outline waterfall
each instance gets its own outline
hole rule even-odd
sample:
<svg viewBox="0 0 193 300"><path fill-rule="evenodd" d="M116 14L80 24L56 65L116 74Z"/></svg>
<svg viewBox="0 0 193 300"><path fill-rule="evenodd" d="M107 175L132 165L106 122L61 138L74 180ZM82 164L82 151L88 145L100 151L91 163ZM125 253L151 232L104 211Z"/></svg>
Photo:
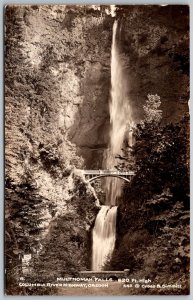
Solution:
<svg viewBox="0 0 193 300"><path fill-rule="evenodd" d="M111 208L109 207L111 206L104 206L106 205L102 206L98 214L96 219L95 224L93 231L93 250L92 265L92 269L96 271L100 271L101 270L105 263L107 258L111 255L114 249L115 242L116 236L116 221L117 207L115 206Z"/></svg>
<svg viewBox="0 0 193 300"><path fill-rule="evenodd" d="M123 57L119 51L119 49L116 38L118 27L117 21L115 21L113 27L113 32L111 54L111 100L109 105L110 117L110 141L108 150L104 153L104 163L103 167L106 169L114 169L115 163L115 156L121 152L121 147L122 147L126 131L132 123L131 113L131 109L129 105L128 93L129 89L128 85L128 81L125 75L125 62ZM93 231L93 238L92 269L97 271L101 270L104 265L107 258L111 256L115 245L116 235L117 199L121 194L121 186L120 179L112 177L108 177L105 182L106 198L105 206L104 204L96 217L95 224ZM128 138L130 143L132 140L131 133Z"/></svg>
<svg viewBox="0 0 193 300"><path fill-rule="evenodd" d="M121 153L121 150L125 136L125 134L128 129L133 122L132 117L132 113L128 97L129 91L128 79L125 73L125 64L124 55L120 53L119 46L116 40L116 36L118 29L118 24L115 20L113 27L113 34L111 54L111 100L109 104L110 118L110 142L109 149L105 152L104 167L108 169L113 169L116 163L115 160L115 156ZM105 184L106 195L106 199L108 199L108 204L116 205L118 197L121 195L122 188L122 184L120 179L114 178L107 178ZM132 137L128 137L130 141Z"/></svg>

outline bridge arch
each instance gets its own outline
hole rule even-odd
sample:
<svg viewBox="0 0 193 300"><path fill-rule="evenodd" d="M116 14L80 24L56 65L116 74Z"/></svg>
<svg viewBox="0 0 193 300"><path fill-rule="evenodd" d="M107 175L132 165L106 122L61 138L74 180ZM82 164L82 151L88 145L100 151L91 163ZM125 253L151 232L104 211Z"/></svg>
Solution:
<svg viewBox="0 0 193 300"><path fill-rule="evenodd" d="M120 175L112 174L100 174L102 175L93 176L95 177L91 177L86 181L91 182L99 178L106 177L115 177L123 180L127 182L128 183L130 183L131 180L130 179Z"/></svg>

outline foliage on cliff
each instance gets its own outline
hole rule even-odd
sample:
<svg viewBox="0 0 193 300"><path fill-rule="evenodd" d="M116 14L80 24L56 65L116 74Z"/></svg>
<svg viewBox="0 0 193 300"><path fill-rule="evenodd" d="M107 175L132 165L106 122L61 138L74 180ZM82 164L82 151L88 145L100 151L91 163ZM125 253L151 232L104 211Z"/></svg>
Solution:
<svg viewBox="0 0 193 300"><path fill-rule="evenodd" d="M21 266L21 260L25 254L35 255L50 229L49 225L52 219L64 212L66 203L72 196L69 192L73 186L69 176L74 167L81 168L83 161L82 157L77 155L77 148L69 139L68 130L73 124L75 115L82 100L79 81L83 75L79 69L80 65L78 58L82 48L86 41L79 32L83 29L86 12L82 15L82 19L77 18L77 11L68 23L68 17L73 15L73 11L66 17L63 10L63 6L56 8L48 6L10 6L6 7L5 19L6 23L5 45L6 49L5 58L5 99L6 103L5 112L5 159L6 175L5 203L6 217L5 221L6 233L6 244L7 294L18 293L17 280L22 273ZM87 30L91 32L100 26L97 22L98 18L93 15L90 19ZM89 215L84 217L83 223L87 222L87 227L95 214L94 210ZM76 213L76 208L72 206L71 213L72 225L75 220L72 215ZM87 205L81 209L82 214L89 211ZM97 50L93 44L91 52ZM85 61L84 53L81 58ZM74 253L79 252L78 247Z"/></svg>
<svg viewBox="0 0 193 300"><path fill-rule="evenodd" d="M57 277L68 275L76 275L79 269L90 269L90 261L87 257L91 257L91 241L90 230L92 226L99 208L99 202L92 187L83 179L81 175L74 170L66 180L69 180L65 183L67 190L63 196L63 202L58 209L57 203L52 203L50 200L40 196L40 190L33 188L28 177L26 185L17 186L14 190L10 184L6 191L7 200L6 211L6 257L7 277L6 281L8 294L31 294L42 293L41 289L29 289L18 288L18 279L24 275L29 282L55 281ZM30 266L26 270L24 264L21 264L21 260L25 254L31 254Z"/></svg>
<svg viewBox="0 0 193 300"><path fill-rule="evenodd" d="M177 124L172 124L162 125L155 110L154 118L149 118L150 113L152 117L152 110L149 111L146 119L137 126L135 133L136 142L133 148L133 154L135 158L135 175L130 185L125 187L121 205L118 212L117 244L114 252L112 258L105 268L118 270L128 268L132 274L140 278L147 277L158 283L173 282L182 284L182 290L178 290L179 294L187 294L189 290L189 207L190 203L189 194L189 116L185 115L183 119ZM160 294L168 293L166 291L159 291ZM175 290L168 292L175 295Z"/></svg>
<svg viewBox="0 0 193 300"><path fill-rule="evenodd" d="M189 141L189 117L185 116L178 124L170 124L163 126L159 123L145 123L144 126L139 125L136 131L136 143L133 150L136 162L136 175L131 185L130 189L134 189L131 197L137 202L139 201L139 205L154 194L158 194L168 187L176 199L177 201L179 199L184 202L185 207L189 206L188 200L186 198L189 193L189 147L188 149ZM134 192L136 189L140 189L141 193L140 195Z"/></svg>
<svg viewBox="0 0 193 300"><path fill-rule="evenodd" d="M99 203L91 186L85 182L83 178L75 173L72 176L73 182L73 186L69 192L71 196L68 200L62 213L55 217L50 224L50 228L48 233L42 244L42 249L32 263L33 265L34 274L31 274L35 281L38 277L39 279L54 280L58 277L70 276L77 275L79 270L90 269L90 259L87 258L91 256L91 242L90 229L93 225L97 213L99 209Z"/></svg>

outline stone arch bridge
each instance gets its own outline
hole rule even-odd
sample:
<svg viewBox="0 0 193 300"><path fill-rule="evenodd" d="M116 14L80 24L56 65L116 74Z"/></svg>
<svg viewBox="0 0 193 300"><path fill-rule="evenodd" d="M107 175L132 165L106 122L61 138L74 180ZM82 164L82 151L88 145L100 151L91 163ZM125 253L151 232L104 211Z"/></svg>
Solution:
<svg viewBox="0 0 193 300"><path fill-rule="evenodd" d="M127 171L109 170L81 170L82 174L84 175L86 180L89 182L91 182L99 178L106 177L115 177L123 180L129 183L131 180L132 176L134 176L134 172L132 171Z"/></svg>

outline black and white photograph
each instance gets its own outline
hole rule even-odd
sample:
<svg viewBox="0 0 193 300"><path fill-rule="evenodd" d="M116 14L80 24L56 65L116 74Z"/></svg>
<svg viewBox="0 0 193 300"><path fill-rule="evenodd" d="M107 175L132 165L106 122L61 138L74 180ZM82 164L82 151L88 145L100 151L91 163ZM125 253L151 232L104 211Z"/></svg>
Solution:
<svg viewBox="0 0 193 300"><path fill-rule="evenodd" d="M46 5L11 5L4 6L4 74L5 138L5 182L4 219L5 295L89 296L156 295L190 295L190 188L189 63L189 5Z"/></svg>

